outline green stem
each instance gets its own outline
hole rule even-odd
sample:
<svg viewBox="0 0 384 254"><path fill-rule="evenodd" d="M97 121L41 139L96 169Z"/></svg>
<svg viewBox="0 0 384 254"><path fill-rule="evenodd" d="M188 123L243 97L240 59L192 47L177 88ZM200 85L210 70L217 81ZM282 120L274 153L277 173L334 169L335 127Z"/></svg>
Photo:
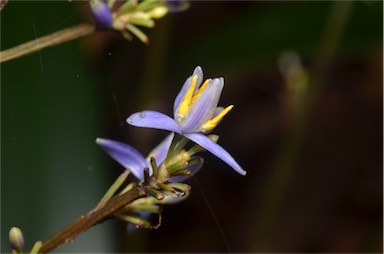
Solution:
<svg viewBox="0 0 384 254"><path fill-rule="evenodd" d="M147 195L145 188L141 186L135 186L134 188L127 192L121 195L117 196L113 198L104 206L100 208L95 210L95 209L82 216L78 219L54 235L43 243L38 253L46 253L51 251L63 244L71 241L80 234L88 229L93 226L101 222L109 217L117 211L136 199Z"/></svg>
<svg viewBox="0 0 384 254"><path fill-rule="evenodd" d="M174 154L176 155L180 153L184 148L186 144L187 144L189 140L183 136L182 137L176 145L174 150Z"/></svg>
<svg viewBox="0 0 384 254"><path fill-rule="evenodd" d="M179 135L175 133L169 149L166 157L165 162L166 163L175 155L174 150L179 140Z"/></svg>
<svg viewBox="0 0 384 254"><path fill-rule="evenodd" d="M98 204L95 209L96 210L104 206L111 198L121 186L124 182L125 180L128 176L130 172L129 170L125 170L115 181L108 190L102 198Z"/></svg>
<svg viewBox="0 0 384 254"><path fill-rule="evenodd" d="M0 63L4 62L38 51L42 49L60 44L71 40L76 39L89 34L95 31L95 26L92 24L82 24L67 28L59 31L36 39L20 45L0 52Z"/></svg>
<svg viewBox="0 0 384 254"><path fill-rule="evenodd" d="M42 243L43 242L39 241L35 243L30 252L30 254L35 254L39 253L39 251L42 245Z"/></svg>

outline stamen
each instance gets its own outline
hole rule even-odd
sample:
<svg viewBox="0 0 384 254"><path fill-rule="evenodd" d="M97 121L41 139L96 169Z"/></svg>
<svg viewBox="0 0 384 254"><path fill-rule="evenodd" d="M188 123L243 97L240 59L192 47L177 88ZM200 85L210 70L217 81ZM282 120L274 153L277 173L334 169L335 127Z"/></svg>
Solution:
<svg viewBox="0 0 384 254"><path fill-rule="evenodd" d="M193 96L191 104L193 104L204 92L207 86L211 81L211 79L207 79L199 89L197 93Z"/></svg>
<svg viewBox="0 0 384 254"><path fill-rule="evenodd" d="M191 105L193 94L194 93L197 81L197 75L194 75L192 79L191 84L189 88L184 97L180 103L178 110L178 116L183 117L186 115L189 110L190 105Z"/></svg>
<svg viewBox="0 0 384 254"><path fill-rule="evenodd" d="M221 120L234 106L235 105L231 105L227 107L222 111L222 112L212 119L207 121L202 127L202 130L203 132L211 130L215 127L217 126L217 125Z"/></svg>

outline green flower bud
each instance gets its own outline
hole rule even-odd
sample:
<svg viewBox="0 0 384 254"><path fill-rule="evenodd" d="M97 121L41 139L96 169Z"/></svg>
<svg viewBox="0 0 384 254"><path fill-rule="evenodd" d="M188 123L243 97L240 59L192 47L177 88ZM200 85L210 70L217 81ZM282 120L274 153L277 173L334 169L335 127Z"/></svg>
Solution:
<svg viewBox="0 0 384 254"><path fill-rule="evenodd" d="M165 16L168 12L168 8L165 6L158 6L154 8L149 12L149 14L150 16L155 19L159 19Z"/></svg>
<svg viewBox="0 0 384 254"><path fill-rule="evenodd" d="M17 227L12 227L9 232L9 242L12 249L16 250L20 250L23 248L24 244L24 239L22 231Z"/></svg>

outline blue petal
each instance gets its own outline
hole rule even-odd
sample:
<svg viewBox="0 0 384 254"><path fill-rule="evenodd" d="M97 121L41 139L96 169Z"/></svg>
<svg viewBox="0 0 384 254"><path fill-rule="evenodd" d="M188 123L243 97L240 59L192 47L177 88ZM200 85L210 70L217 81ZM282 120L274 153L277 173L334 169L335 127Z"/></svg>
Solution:
<svg viewBox="0 0 384 254"><path fill-rule="evenodd" d="M96 143L102 147L108 154L123 166L131 171L138 179L142 180L144 177L144 168L148 166L151 170L145 159L140 152L139 152L134 148L126 144L119 142L107 139L97 138Z"/></svg>
<svg viewBox="0 0 384 254"><path fill-rule="evenodd" d="M184 136L201 146L225 162L235 170L242 175L246 175L246 171L244 171L241 167L227 151L216 143L211 140L206 136L202 134L196 133L188 133L190 134L185 134Z"/></svg>
<svg viewBox="0 0 384 254"><path fill-rule="evenodd" d="M203 93L192 106L188 116L181 124L182 133L200 132L202 125L212 118L217 108L218 103L223 89L224 83L223 78L216 78L209 82L207 87Z"/></svg>
<svg viewBox="0 0 384 254"><path fill-rule="evenodd" d="M113 21L112 13L105 2L101 0L92 0L91 2L90 0L91 11L95 19L100 26L104 28L108 28L112 27Z"/></svg>
<svg viewBox="0 0 384 254"><path fill-rule="evenodd" d="M173 132L170 134L157 146L149 153L146 159L149 164L150 162L150 157L154 157L156 161L157 165L160 165L165 159L170 147L172 141L174 137L174 133Z"/></svg>
<svg viewBox="0 0 384 254"><path fill-rule="evenodd" d="M181 134L181 132L180 128L176 122L175 121L175 120L170 117L159 112L153 111L143 111L141 112L135 113L128 117L127 119L127 123L134 126L152 128L166 130L173 132L175 132Z"/></svg>
<svg viewBox="0 0 384 254"><path fill-rule="evenodd" d="M194 92L196 92L200 86L203 80L203 72L201 67L199 66L197 66L194 70L193 75L188 78L187 79L181 89L174 102L174 106L173 110L175 118L177 114L176 112L178 108L180 103L191 84L192 78L195 75L197 75L197 82L196 87Z"/></svg>
<svg viewBox="0 0 384 254"><path fill-rule="evenodd" d="M167 7L169 12L172 13L177 12L184 11L189 8L189 2L185 0L167 0L163 2L165 3Z"/></svg>

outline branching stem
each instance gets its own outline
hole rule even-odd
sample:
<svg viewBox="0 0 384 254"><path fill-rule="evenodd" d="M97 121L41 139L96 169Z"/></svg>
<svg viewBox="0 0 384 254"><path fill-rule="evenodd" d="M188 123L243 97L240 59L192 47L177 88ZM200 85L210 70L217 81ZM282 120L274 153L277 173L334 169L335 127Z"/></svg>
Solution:
<svg viewBox="0 0 384 254"><path fill-rule="evenodd" d="M95 209L82 216L71 224L66 227L50 238L48 240L44 241L38 253L47 253L55 249L61 245L65 243L69 242L76 238L77 236L91 227L103 221L108 218L112 215L117 211L134 200L138 198L146 196L147 192L143 186L134 186L131 190L121 195L117 196L113 198L102 207L98 209Z"/></svg>

